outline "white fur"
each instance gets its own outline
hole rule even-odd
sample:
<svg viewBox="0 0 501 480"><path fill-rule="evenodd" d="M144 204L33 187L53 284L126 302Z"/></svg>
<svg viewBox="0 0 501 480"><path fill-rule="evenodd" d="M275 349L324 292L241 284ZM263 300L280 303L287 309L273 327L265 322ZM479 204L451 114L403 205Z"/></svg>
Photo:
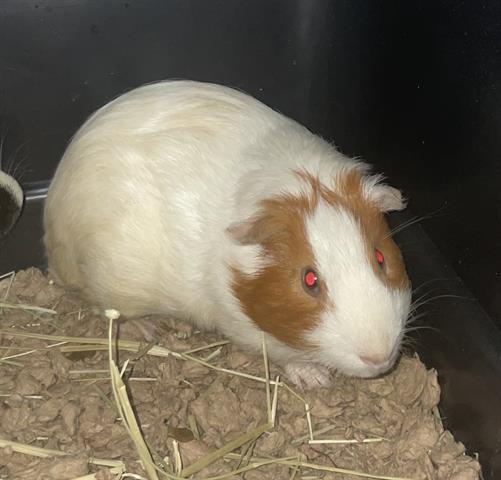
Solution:
<svg viewBox="0 0 501 480"><path fill-rule="evenodd" d="M23 197L23 192L20 186L16 180L11 176L4 172L0 170L0 189L6 190L10 194L19 210L21 210L23 203L24 195Z"/></svg>
<svg viewBox="0 0 501 480"><path fill-rule="evenodd" d="M309 188L292 170L303 170L329 180L349 168L366 169L365 165L345 157L332 146L293 121L279 114L247 95L221 86L185 81L171 81L145 86L125 94L96 112L78 132L61 160L48 194L44 218L46 232L45 241L52 270L63 282L82 288L101 305L119 310L128 315L169 313L192 319L200 327L219 330L234 340L256 350L261 348L262 333L244 313L232 292L230 266L238 266L245 273L255 276L263 265L259 246L240 245L231 238L227 228L254 216L261 200L282 193L296 194ZM329 238L321 238L324 233L339 234L314 226L330 219L321 209L311 220L312 242L324 275L328 276L343 315L332 321L327 313L321 326L325 331L325 351L319 353L323 363L360 373L360 365L353 369L353 355L367 347L362 331L373 326L392 342L399 331L394 320L387 326L382 316L393 308L398 310L398 297L390 307L391 297L367 271L357 249L360 232L350 226L349 219L337 219L349 227L340 246L351 249L344 259L339 252L329 252ZM304 354L267 335L270 355L278 361L298 363L310 361ZM383 294L384 302L380 305L374 300L367 305L375 315L365 312L359 297L349 292L337 292L343 288L373 291L374 296ZM335 335L347 337L337 343L343 347L335 358L329 355ZM367 195L385 190L376 180L367 190ZM350 327L348 321L355 313L363 315L352 320L361 327ZM337 275L333 270L336 262L347 263ZM360 271L351 272L350 264L359 265ZM340 278L343 272L347 273L344 285ZM344 328L335 333L337 324Z"/></svg>
<svg viewBox="0 0 501 480"><path fill-rule="evenodd" d="M0 235L4 235L10 231L21 213L24 201L23 191L17 181L11 176L0 170L0 191L4 192L3 198L7 193L7 199L8 207L5 205L0 205L0 221L1 219L0 228Z"/></svg>

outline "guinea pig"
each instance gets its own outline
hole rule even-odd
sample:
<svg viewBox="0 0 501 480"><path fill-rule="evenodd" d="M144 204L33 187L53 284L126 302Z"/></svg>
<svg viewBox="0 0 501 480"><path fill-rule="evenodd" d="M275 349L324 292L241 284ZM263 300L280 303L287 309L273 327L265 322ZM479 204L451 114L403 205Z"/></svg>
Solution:
<svg viewBox="0 0 501 480"><path fill-rule="evenodd" d="M128 317L162 313L187 319L200 328L216 330L250 350L261 351L264 331L270 359L282 365L291 381L306 387L328 384L330 368L358 377L372 377L387 371L397 359L410 307L410 286L401 254L392 237L383 214L406 206L399 191L383 183L381 175L371 175L366 164L343 156L337 149L302 126L243 93L219 85L186 81L166 81L140 87L115 99L94 113L75 135L60 162L47 195L44 215L45 243L50 269L59 282L82 292L92 302L104 308L115 308Z"/></svg>
<svg viewBox="0 0 501 480"><path fill-rule="evenodd" d="M10 231L18 218L22 209L24 201L23 191L17 181L10 175L0 170L0 237L2 237Z"/></svg>

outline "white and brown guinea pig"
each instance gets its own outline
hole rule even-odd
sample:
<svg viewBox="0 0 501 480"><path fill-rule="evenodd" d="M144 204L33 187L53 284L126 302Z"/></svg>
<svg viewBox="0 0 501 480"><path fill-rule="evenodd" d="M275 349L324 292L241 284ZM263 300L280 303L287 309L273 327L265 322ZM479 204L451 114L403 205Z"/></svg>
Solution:
<svg viewBox="0 0 501 480"><path fill-rule="evenodd" d="M22 189L16 180L10 175L0 170L0 238L7 234L14 225L20 214L23 206L24 198Z"/></svg>
<svg viewBox="0 0 501 480"><path fill-rule="evenodd" d="M389 369L397 358L410 305L410 287L401 255L391 236L383 213L404 208L400 192L382 183L380 176L370 176L366 165L348 158L302 126L243 93L222 86L188 81L168 81L140 87L110 102L89 118L73 139L59 165L48 194L45 210L45 241L50 269L61 283L80 289L91 301L103 307L117 309L128 317L159 313L186 318L202 329L215 329L241 345L260 352L265 331L270 358L284 366L291 381L311 387L328 383L330 369L361 377L372 377Z"/></svg>

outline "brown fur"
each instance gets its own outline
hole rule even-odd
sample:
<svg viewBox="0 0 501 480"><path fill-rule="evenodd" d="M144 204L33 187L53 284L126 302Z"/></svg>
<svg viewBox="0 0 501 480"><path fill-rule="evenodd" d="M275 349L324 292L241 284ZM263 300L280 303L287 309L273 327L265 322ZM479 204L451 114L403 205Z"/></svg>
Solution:
<svg viewBox="0 0 501 480"><path fill-rule="evenodd" d="M305 266L316 268L315 259L307 238L304 219L313 211L320 198L330 204L345 208L359 221L365 241L368 258L376 274L391 288L404 288L409 285L401 253L393 240L383 213L363 196L362 177L357 171L351 171L339 178L332 189L322 184L318 178L303 172L296 173L311 186L311 194L298 197L285 195L262 202L262 209L247 231L242 243L258 243L264 248L264 254L273 260L256 277L248 276L234 268L233 289L245 312L259 327L290 346L306 349L314 347L304 341L303 334L314 328L328 300L325 284L320 280L320 292L318 296L311 296L304 292L301 281L301 272ZM385 260L383 268L377 263L374 252L375 247L383 253Z"/></svg>
<svg viewBox="0 0 501 480"><path fill-rule="evenodd" d="M303 289L300 275L305 266L315 267L315 259L306 237L305 227L303 219L314 206L309 198L286 196L263 202L263 213L254 224L248 236L248 242L262 244L265 255L271 257L272 261L256 278L245 275L234 269L234 289L236 296L240 301L245 312L261 329L273 335L280 340L294 347L305 347L304 341L301 337L304 332L314 327L327 299L325 287L320 278L320 293L316 296L307 295Z"/></svg>

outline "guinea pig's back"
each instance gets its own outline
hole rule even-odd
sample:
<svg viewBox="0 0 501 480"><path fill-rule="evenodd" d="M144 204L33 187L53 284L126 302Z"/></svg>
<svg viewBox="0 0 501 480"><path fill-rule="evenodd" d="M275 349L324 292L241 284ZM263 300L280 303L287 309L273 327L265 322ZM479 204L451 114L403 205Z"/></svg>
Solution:
<svg viewBox="0 0 501 480"><path fill-rule="evenodd" d="M121 309L124 314L135 315L170 310L174 313L183 312L194 296L202 294L206 264L217 262L219 253L225 246L222 225L230 214L232 198L245 171L253 169L252 159L242 160L243 153L254 140L287 120L250 97L224 87L185 81L160 83L142 87L120 97L96 112L77 133L61 160L48 193L44 215L45 243L50 270L60 282L80 290L94 301L106 307Z"/></svg>

